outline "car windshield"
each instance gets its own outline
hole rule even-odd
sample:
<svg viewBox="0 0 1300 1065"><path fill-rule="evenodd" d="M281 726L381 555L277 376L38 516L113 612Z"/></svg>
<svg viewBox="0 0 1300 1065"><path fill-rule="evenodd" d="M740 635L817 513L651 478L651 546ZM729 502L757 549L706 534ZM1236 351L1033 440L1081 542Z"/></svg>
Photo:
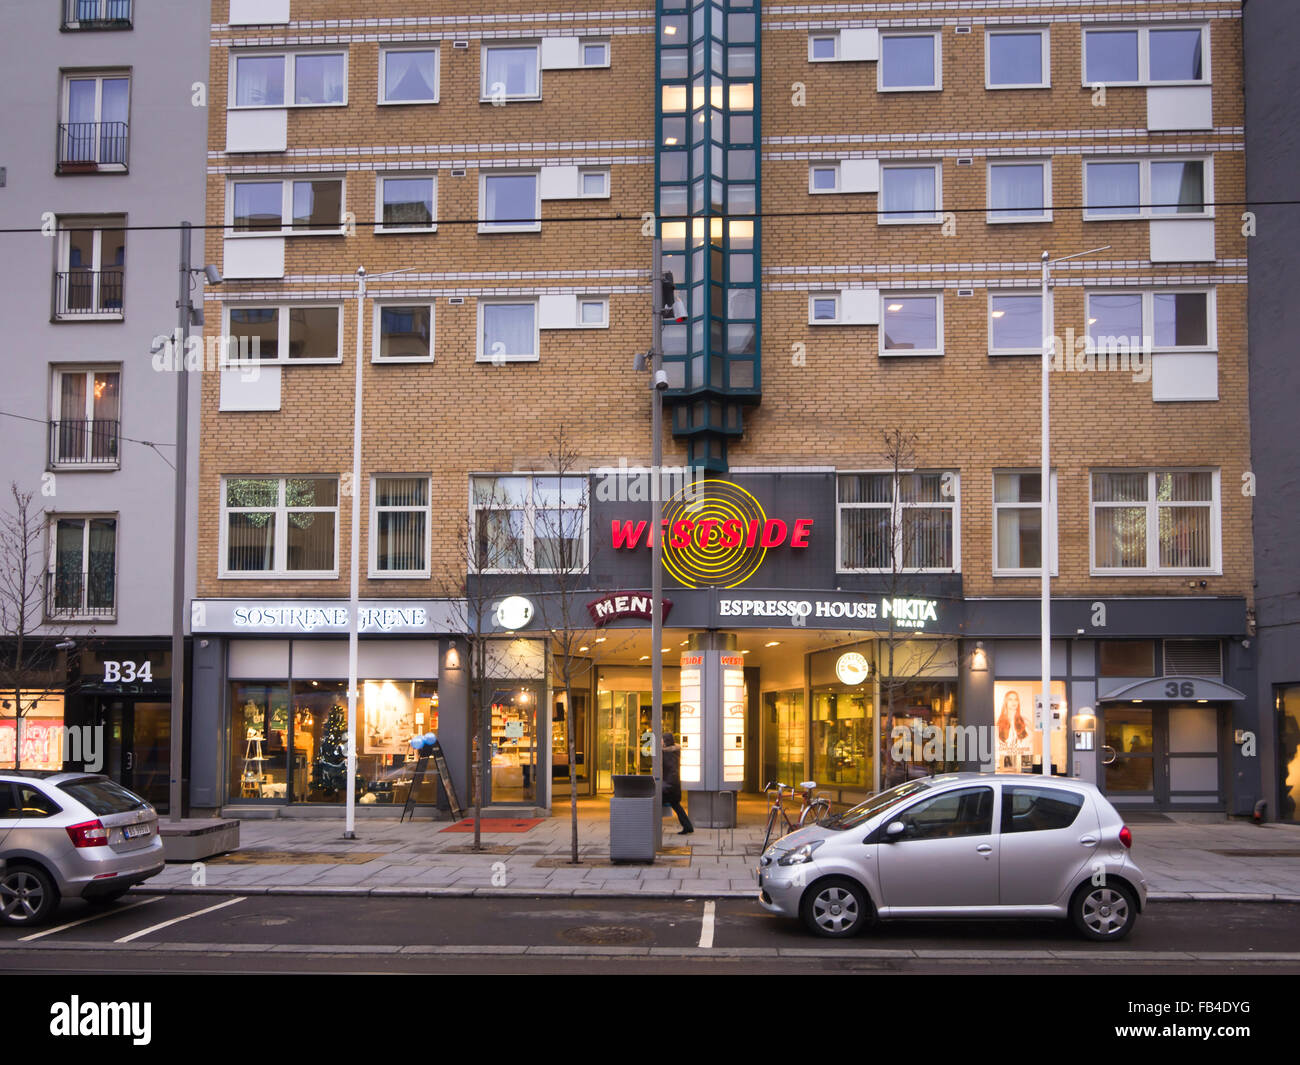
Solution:
<svg viewBox="0 0 1300 1065"><path fill-rule="evenodd" d="M824 827L839 830L851 829L863 823L882 811L886 810L921 792L929 789L931 785L928 779L917 779L904 783L882 792L841 814L834 815L820 823Z"/></svg>
<svg viewBox="0 0 1300 1065"><path fill-rule="evenodd" d="M145 800L111 780L96 778L81 778L61 785L61 790L83 804L95 814L101 816L124 813L139 809L147 805Z"/></svg>

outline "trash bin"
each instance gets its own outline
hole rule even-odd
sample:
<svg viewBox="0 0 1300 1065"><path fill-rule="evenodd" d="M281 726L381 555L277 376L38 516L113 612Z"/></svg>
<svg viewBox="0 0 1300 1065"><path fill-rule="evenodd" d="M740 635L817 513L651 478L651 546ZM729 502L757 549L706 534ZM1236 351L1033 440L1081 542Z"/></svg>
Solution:
<svg viewBox="0 0 1300 1065"><path fill-rule="evenodd" d="M610 803L610 858L615 861L653 861L655 857L660 813L657 807L657 791L655 778L650 775L613 775L614 793Z"/></svg>

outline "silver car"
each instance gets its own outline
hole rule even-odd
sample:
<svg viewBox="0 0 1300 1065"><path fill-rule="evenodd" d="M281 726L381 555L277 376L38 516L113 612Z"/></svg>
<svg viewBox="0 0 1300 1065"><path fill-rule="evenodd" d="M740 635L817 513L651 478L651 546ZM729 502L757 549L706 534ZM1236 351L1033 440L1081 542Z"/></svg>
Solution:
<svg viewBox="0 0 1300 1065"><path fill-rule="evenodd" d="M130 887L159 873L164 867L163 844L159 834L157 813L148 802L106 777L78 772L0 771L0 924L31 926L51 916L61 898L78 897L94 902L107 902L122 896Z"/></svg>
<svg viewBox="0 0 1300 1065"><path fill-rule="evenodd" d="M817 825L793 832L772 844L760 858L758 873L760 903L771 912L801 919L814 934L835 937L854 935L879 918L1069 918L1086 938L1115 942L1128 934L1147 900L1147 883L1130 855L1132 836L1119 814L1094 785L1074 779L971 773L958 773L905 782Z"/></svg>

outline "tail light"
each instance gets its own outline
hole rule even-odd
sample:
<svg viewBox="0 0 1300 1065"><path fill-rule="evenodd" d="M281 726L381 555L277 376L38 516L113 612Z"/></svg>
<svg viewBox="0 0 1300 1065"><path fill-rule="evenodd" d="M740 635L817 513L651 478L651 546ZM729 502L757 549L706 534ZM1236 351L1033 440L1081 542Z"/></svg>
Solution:
<svg viewBox="0 0 1300 1065"><path fill-rule="evenodd" d="M1123 825L1120 830L1118 837L1120 842L1127 848L1131 848L1132 842L1132 834L1127 825Z"/></svg>
<svg viewBox="0 0 1300 1065"><path fill-rule="evenodd" d="M108 846L109 830L97 819L66 827L66 830L75 848Z"/></svg>

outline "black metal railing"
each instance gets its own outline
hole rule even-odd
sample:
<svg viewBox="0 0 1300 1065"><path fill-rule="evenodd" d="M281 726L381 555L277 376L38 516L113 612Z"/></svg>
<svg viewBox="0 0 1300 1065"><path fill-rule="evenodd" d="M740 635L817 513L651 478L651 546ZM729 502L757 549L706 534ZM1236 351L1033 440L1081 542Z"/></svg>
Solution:
<svg viewBox="0 0 1300 1065"><path fill-rule="evenodd" d="M128 126L127 122L81 122L61 123L58 127L58 151L56 173L70 173L95 170L107 167L125 167L127 162Z"/></svg>
<svg viewBox="0 0 1300 1065"><path fill-rule="evenodd" d="M112 618L116 615L115 592L115 570L108 566L96 566L88 573L79 570L61 569L46 574L46 617L51 618Z"/></svg>
<svg viewBox="0 0 1300 1065"><path fill-rule="evenodd" d="M64 0L62 29L70 30L129 29L132 24L132 0Z"/></svg>
<svg viewBox="0 0 1300 1065"><path fill-rule="evenodd" d="M117 466L119 461L119 421L102 420L49 421L49 461L52 466L75 465Z"/></svg>
<svg viewBox="0 0 1300 1065"><path fill-rule="evenodd" d="M72 318L97 315L121 315L123 311L123 297L124 267L118 267L98 271L83 269L76 269L55 274L55 313L57 318Z"/></svg>

